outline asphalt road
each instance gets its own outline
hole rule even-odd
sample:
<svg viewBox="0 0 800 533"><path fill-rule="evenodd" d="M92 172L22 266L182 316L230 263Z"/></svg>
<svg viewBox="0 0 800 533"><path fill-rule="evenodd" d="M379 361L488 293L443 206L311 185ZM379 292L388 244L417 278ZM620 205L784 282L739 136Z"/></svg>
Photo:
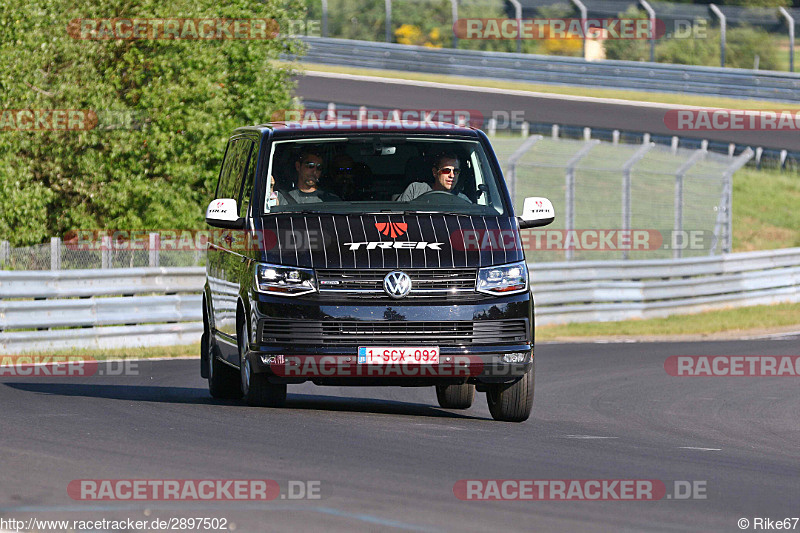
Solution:
<svg viewBox="0 0 800 533"><path fill-rule="evenodd" d="M240 403L211 400L195 360L139 362L124 375L80 377L1 377L0 388L3 415L0 421L0 519L149 519L200 516L226 518L235 531L321 530L352 531L738 531L737 519L798 517L800 511L800 390L797 378L669 377L663 363L669 355L795 355L800 353L800 339L704 343L538 345L534 415L525 424L492 422L482 393L469 411L450 411L437 408L433 389L290 386L288 404L284 409L251 408ZM289 481L318 481L321 499L259 502L179 502L75 501L66 493L70 481L82 479L272 479L286 495ZM461 479L653 479L663 481L670 495L677 479L705 487L705 499L642 501L461 501L454 496L453 485Z"/></svg>
<svg viewBox="0 0 800 533"><path fill-rule="evenodd" d="M512 115L528 122L550 123L637 132L702 139L759 147L800 151L800 137L790 131L728 131L702 132L686 131L676 132L668 128L664 121L667 110L682 107L626 102L615 102L599 99L577 99L573 97L465 87L460 86L354 76L331 75L311 72L297 78L298 85L295 94L307 101L336 103L384 109L432 110L437 109L478 110L486 118L497 112L501 113L498 117L511 117L513 112L522 114ZM777 103L774 110L782 109Z"/></svg>

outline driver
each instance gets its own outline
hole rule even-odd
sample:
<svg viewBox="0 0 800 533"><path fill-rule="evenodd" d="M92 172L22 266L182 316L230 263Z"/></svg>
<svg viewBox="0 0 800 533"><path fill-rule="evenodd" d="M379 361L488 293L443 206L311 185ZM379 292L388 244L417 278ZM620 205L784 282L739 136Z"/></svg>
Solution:
<svg viewBox="0 0 800 533"><path fill-rule="evenodd" d="M458 157L452 153L445 153L436 157L432 168L432 172L434 179L433 186L421 181L411 183L397 199L397 201L404 202L410 201L426 193L434 191L439 191L453 193L460 174L460 163ZM464 200L472 202L467 196L458 192L458 197Z"/></svg>

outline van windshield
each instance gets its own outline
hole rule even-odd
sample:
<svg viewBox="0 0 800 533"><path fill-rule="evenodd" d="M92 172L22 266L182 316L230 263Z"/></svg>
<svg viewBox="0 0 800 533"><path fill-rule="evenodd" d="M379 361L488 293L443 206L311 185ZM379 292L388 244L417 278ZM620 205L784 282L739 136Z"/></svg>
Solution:
<svg viewBox="0 0 800 533"><path fill-rule="evenodd" d="M481 144L477 141L394 135L338 136L334 138L275 141L272 146L268 169L269 177L263 213L298 212L343 213L387 212L452 213L469 215L500 216L506 212L499 176L494 173Z"/></svg>

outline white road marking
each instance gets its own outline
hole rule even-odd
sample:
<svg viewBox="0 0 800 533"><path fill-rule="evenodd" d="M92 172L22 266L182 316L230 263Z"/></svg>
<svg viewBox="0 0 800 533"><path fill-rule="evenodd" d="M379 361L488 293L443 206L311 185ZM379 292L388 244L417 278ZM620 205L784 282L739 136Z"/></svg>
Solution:
<svg viewBox="0 0 800 533"><path fill-rule="evenodd" d="M715 448L694 447L688 446L683 446L678 448L681 449L697 450L701 451L721 451L721 449Z"/></svg>
<svg viewBox="0 0 800 533"><path fill-rule="evenodd" d="M620 437L604 436L582 435L565 435L565 438L576 439L582 439L586 440L593 439L617 439Z"/></svg>

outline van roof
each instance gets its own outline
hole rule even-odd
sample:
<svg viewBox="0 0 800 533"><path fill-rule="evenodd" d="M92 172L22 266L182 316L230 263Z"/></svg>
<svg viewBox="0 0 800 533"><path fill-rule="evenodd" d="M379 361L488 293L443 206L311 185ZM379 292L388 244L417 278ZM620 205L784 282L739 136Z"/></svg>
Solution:
<svg viewBox="0 0 800 533"><path fill-rule="evenodd" d="M362 120L321 121L307 120L300 122L274 122L237 128L235 132L255 131L261 134L272 131L273 136L278 138L296 136L315 136L321 133L328 134L333 132L346 133L380 133L409 134L420 133L475 137L479 137L476 128L443 122L403 121L366 119Z"/></svg>

